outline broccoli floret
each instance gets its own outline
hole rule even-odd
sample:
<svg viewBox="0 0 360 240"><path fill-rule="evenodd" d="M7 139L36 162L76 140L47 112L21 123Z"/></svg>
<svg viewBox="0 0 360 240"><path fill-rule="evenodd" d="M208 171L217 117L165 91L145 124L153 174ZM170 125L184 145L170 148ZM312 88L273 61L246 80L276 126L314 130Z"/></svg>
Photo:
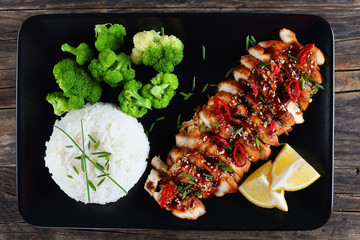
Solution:
<svg viewBox="0 0 360 240"><path fill-rule="evenodd" d="M81 108L84 104L85 100L94 103L100 100L102 93L102 86L93 79L88 71L80 66L72 59L67 58L62 60L55 65L53 69L53 73L56 80L59 86L63 91L63 95L69 98L69 104L72 108L77 109Z"/></svg>
<svg viewBox="0 0 360 240"><path fill-rule="evenodd" d="M136 118L139 118L143 116L147 113L148 109L151 109L151 102L149 99L145 98L139 94L139 90L141 89L142 85L141 83L135 80L130 80L129 82L125 83L124 88L120 93L118 98L120 106L120 109L125 113Z"/></svg>
<svg viewBox="0 0 360 240"><path fill-rule="evenodd" d="M106 72L108 69L102 65L102 64L99 59L93 59L88 66L88 69L96 82L100 82L103 81L103 78L106 73Z"/></svg>
<svg viewBox="0 0 360 240"><path fill-rule="evenodd" d="M49 93L46 97L46 100L53 106L54 112L56 115L60 116L64 113L70 111L71 109L68 103L68 98L66 98L63 94L63 92L51 92L53 93Z"/></svg>
<svg viewBox="0 0 360 240"><path fill-rule="evenodd" d="M126 34L126 30L123 25L117 24L110 24L106 23L108 24L101 24L95 25L95 34L96 38L95 45L96 48L99 52L104 50L108 48L114 51L118 50L124 42L124 38Z"/></svg>
<svg viewBox="0 0 360 240"><path fill-rule="evenodd" d="M82 66L89 63L95 57L95 53L93 49L86 43L82 43L77 47L73 47L66 43L62 45L61 48L63 52L68 52L76 56L76 62L80 65Z"/></svg>
<svg viewBox="0 0 360 240"><path fill-rule="evenodd" d="M132 50L131 56L131 60L136 64L143 64L147 66L153 66L157 72L173 72L175 66L181 62L183 58L183 50L184 46L180 39L172 35L170 36L166 35L160 36L161 35L153 30L149 31L145 31L137 33L133 38L134 46Z"/></svg>
<svg viewBox="0 0 360 240"><path fill-rule="evenodd" d="M172 98L175 94L175 91L178 87L178 79L176 75L171 73L158 73L155 77L151 79L151 83L147 84L142 88L141 93L143 96L151 100L152 106L157 109L161 109L167 107L169 104Z"/></svg>
<svg viewBox="0 0 360 240"><path fill-rule="evenodd" d="M105 50L99 53L98 61L96 62L93 60L89 67L92 74L95 79L101 79L105 81L109 85L112 87L116 87L122 84L135 78L135 72L131 66L131 60L129 56L122 52L117 54L113 51L109 49L105 49ZM101 66L98 66L100 62Z"/></svg>

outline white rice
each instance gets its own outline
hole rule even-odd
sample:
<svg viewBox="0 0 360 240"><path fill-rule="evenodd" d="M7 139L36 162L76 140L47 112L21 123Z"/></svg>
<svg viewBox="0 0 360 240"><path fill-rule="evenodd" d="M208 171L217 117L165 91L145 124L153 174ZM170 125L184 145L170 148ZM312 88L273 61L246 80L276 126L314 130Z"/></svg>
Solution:
<svg viewBox="0 0 360 240"><path fill-rule="evenodd" d="M119 108L112 104L98 103L94 104L86 104L84 108L68 112L61 120L56 120L55 125L67 132L75 141L82 148L81 125L81 118L83 125L86 153L94 161L104 166L107 160L103 158L94 157L91 152L100 152L104 151L112 154L109 161L109 168L110 176L128 192L137 182L144 172L147 164L146 160L148 156L150 147L142 125L134 118L123 113ZM81 160L74 159L82 154L80 151L63 132L54 127L50 140L46 144L46 149L45 164L48 168L54 180L65 193L72 198L80 202L88 203L88 199L85 173L81 171ZM106 178L104 182L93 191L90 187L90 203L94 203L103 204L116 201L120 198L126 195L118 186L113 183L110 179ZM103 179L96 176L103 174L87 160L86 162L88 178L95 186ZM95 145L87 135L90 134L96 141L100 139L100 145L97 150L93 149ZM91 142L91 149L89 151L87 146L89 141ZM75 166L79 173L78 175L72 166ZM72 148L68 147L71 144Z"/></svg>

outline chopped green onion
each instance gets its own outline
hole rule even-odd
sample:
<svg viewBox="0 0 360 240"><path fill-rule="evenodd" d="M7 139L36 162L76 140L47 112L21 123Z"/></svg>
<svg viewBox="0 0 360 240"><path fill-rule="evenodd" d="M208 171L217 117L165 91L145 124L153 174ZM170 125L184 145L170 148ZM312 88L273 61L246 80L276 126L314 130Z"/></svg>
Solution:
<svg viewBox="0 0 360 240"><path fill-rule="evenodd" d="M235 136L240 133L243 129L243 127L242 127L238 129L233 133L233 136Z"/></svg>
<svg viewBox="0 0 360 240"><path fill-rule="evenodd" d="M258 97L262 102L266 102L265 101L262 95L258 95Z"/></svg>
<svg viewBox="0 0 360 240"><path fill-rule="evenodd" d="M186 192L190 187L191 189L192 185L187 185L183 188L183 192L184 190Z"/></svg>
<svg viewBox="0 0 360 240"><path fill-rule="evenodd" d="M212 175L210 175L203 173L203 174L205 177L214 178Z"/></svg>
<svg viewBox="0 0 360 240"><path fill-rule="evenodd" d="M194 91L196 83L196 78L194 75L192 85L192 91Z"/></svg>
<svg viewBox="0 0 360 240"><path fill-rule="evenodd" d="M257 66L260 68L266 66L270 64L269 62L261 62L263 63L259 63Z"/></svg>
<svg viewBox="0 0 360 240"><path fill-rule="evenodd" d="M202 90L201 93L204 93L206 91L209 84L208 83L206 84L205 85Z"/></svg>
<svg viewBox="0 0 360 240"><path fill-rule="evenodd" d="M311 87L314 85L310 82L306 82L307 85Z"/></svg>
<svg viewBox="0 0 360 240"><path fill-rule="evenodd" d="M101 164L97 163L95 163L95 167L101 171L102 170L104 170L104 168Z"/></svg>
<svg viewBox="0 0 360 240"><path fill-rule="evenodd" d="M165 35L164 28L165 27L161 27L160 32L161 30L161 36L164 36Z"/></svg>
<svg viewBox="0 0 360 240"><path fill-rule="evenodd" d="M177 118L177 127L180 128L181 128L180 121L181 123L181 113L180 113Z"/></svg>
<svg viewBox="0 0 360 240"><path fill-rule="evenodd" d="M72 179L74 178L70 175L67 175L67 177L71 178Z"/></svg>
<svg viewBox="0 0 360 240"><path fill-rule="evenodd" d="M233 67L230 69L228 71L225 76L225 78L228 78L229 77L232 72L233 74L233 71L238 67L236 66L234 67Z"/></svg>
<svg viewBox="0 0 360 240"><path fill-rule="evenodd" d="M217 84L209 84L210 87L217 87Z"/></svg>
<svg viewBox="0 0 360 240"><path fill-rule="evenodd" d="M200 131L203 132L204 128L204 122L202 122L200 126Z"/></svg>
<svg viewBox="0 0 360 240"><path fill-rule="evenodd" d="M293 60L298 61L299 61L299 58L296 57L289 54L288 57Z"/></svg>
<svg viewBox="0 0 360 240"><path fill-rule="evenodd" d="M97 185L97 187L101 185L105 180L105 177L103 177Z"/></svg>
<svg viewBox="0 0 360 240"><path fill-rule="evenodd" d="M73 145L67 145L66 148L73 148Z"/></svg>
<svg viewBox="0 0 360 240"><path fill-rule="evenodd" d="M305 85L305 80L302 76L300 80L301 82L301 89L304 89Z"/></svg>
<svg viewBox="0 0 360 240"><path fill-rule="evenodd" d="M235 170L231 168L222 167L219 169L223 169L222 170L231 172Z"/></svg>
<svg viewBox="0 0 360 240"><path fill-rule="evenodd" d="M187 180L188 183L193 185L197 184L195 182L191 180Z"/></svg>
<svg viewBox="0 0 360 240"><path fill-rule="evenodd" d="M73 164L73 168L74 170L77 174L78 176L79 174L79 172L75 166Z"/></svg>
<svg viewBox="0 0 360 240"><path fill-rule="evenodd" d="M94 147L96 151L97 149L98 148L100 144L100 140L98 140L95 145Z"/></svg>
<svg viewBox="0 0 360 240"><path fill-rule="evenodd" d="M273 135L277 135L281 132L275 132L271 135L275 136Z"/></svg>
<svg viewBox="0 0 360 240"><path fill-rule="evenodd" d="M201 193L202 195L202 191L200 190L196 192L195 191L193 195L196 196L200 195Z"/></svg>
<svg viewBox="0 0 360 240"><path fill-rule="evenodd" d="M324 90L324 87L322 85L315 83L314 83L316 87L318 87L320 89Z"/></svg>
<svg viewBox="0 0 360 240"><path fill-rule="evenodd" d="M246 51L248 51L249 47L249 40L250 36L248 35L247 34L246 41Z"/></svg>
<svg viewBox="0 0 360 240"><path fill-rule="evenodd" d="M256 39L251 35L250 34L250 39L249 40L251 45L254 46L256 45Z"/></svg>
<svg viewBox="0 0 360 240"><path fill-rule="evenodd" d="M222 125L218 124L219 123L212 123L214 122L210 123L210 125L217 126L217 127Z"/></svg>
<svg viewBox="0 0 360 240"><path fill-rule="evenodd" d="M93 183L89 180L88 179L88 184L95 192L96 190L96 188Z"/></svg>
<svg viewBox="0 0 360 240"><path fill-rule="evenodd" d="M310 93L312 94L318 91L318 88L315 88L311 90Z"/></svg>
<svg viewBox="0 0 360 240"><path fill-rule="evenodd" d="M96 142L93 137L89 134L88 135L89 139L95 143L96 143Z"/></svg>
<svg viewBox="0 0 360 240"><path fill-rule="evenodd" d="M155 122L153 122L150 126L148 132L150 133L152 131L155 124Z"/></svg>
<svg viewBox="0 0 360 240"><path fill-rule="evenodd" d="M177 192L180 192L184 187L185 186L181 186L177 188Z"/></svg>
<svg viewBox="0 0 360 240"><path fill-rule="evenodd" d="M165 116L161 116L163 117L160 117L155 120L156 122L159 121L166 119L165 118Z"/></svg>
<svg viewBox="0 0 360 240"><path fill-rule="evenodd" d="M304 77L304 80L307 80L310 75L308 72Z"/></svg>
<svg viewBox="0 0 360 240"><path fill-rule="evenodd" d="M202 45L202 57L205 62L205 47L206 46Z"/></svg>
<svg viewBox="0 0 360 240"><path fill-rule="evenodd" d="M101 152L94 152L90 154L93 155L100 155L104 154L111 155L111 153L109 152L103 151Z"/></svg>
<svg viewBox="0 0 360 240"><path fill-rule="evenodd" d="M91 143L92 142L88 141L88 145L87 146L89 151L91 148Z"/></svg>
<svg viewBox="0 0 360 240"><path fill-rule="evenodd" d="M182 195L182 200L185 198L187 193L185 189Z"/></svg>
<svg viewBox="0 0 360 240"><path fill-rule="evenodd" d="M230 145L227 145L223 146L224 149L228 151L232 151L233 150L231 146Z"/></svg>
<svg viewBox="0 0 360 240"><path fill-rule="evenodd" d="M180 92L178 93L184 97L184 100L188 100L192 95L194 93L188 93Z"/></svg>
<svg viewBox="0 0 360 240"><path fill-rule="evenodd" d="M260 146L258 145L260 145L258 137L256 137L255 140L257 148L260 149Z"/></svg>
<svg viewBox="0 0 360 240"><path fill-rule="evenodd" d="M104 174L98 175L97 178L105 177L106 176L110 175L110 173L106 173Z"/></svg>
<svg viewBox="0 0 360 240"><path fill-rule="evenodd" d="M213 165L220 166L226 166L228 165L222 162L217 162L219 163L213 163Z"/></svg>
<svg viewBox="0 0 360 240"><path fill-rule="evenodd" d="M81 158L81 156L79 156L75 157L76 160L80 160Z"/></svg>
<svg viewBox="0 0 360 240"><path fill-rule="evenodd" d="M192 179L195 179L195 176L189 174L183 173L182 172L182 176Z"/></svg>

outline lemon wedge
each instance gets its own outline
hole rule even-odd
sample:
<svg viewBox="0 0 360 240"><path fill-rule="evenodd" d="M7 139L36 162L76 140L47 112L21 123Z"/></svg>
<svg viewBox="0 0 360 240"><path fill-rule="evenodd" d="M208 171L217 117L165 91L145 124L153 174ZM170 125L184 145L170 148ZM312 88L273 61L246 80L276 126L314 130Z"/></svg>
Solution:
<svg viewBox="0 0 360 240"><path fill-rule="evenodd" d="M288 207L284 195L284 191L285 190L281 189L277 191L270 191L271 176L272 162L268 161L259 168L248 177L242 183L238 188L238 189L249 201L258 206L266 208L273 208L275 207L283 211L288 211Z"/></svg>
<svg viewBox="0 0 360 240"><path fill-rule="evenodd" d="M320 175L316 170L299 155L290 145L286 144L282 149L275 159L271 172L272 180L270 187L270 191L276 191L281 189L289 191L295 191L300 190L308 186L318 179Z"/></svg>

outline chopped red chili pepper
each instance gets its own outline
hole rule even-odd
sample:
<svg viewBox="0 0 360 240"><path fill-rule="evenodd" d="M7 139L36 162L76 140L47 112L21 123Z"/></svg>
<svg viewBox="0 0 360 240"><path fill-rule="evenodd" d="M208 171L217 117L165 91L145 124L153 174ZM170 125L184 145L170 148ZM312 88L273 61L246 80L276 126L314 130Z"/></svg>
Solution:
<svg viewBox="0 0 360 240"><path fill-rule="evenodd" d="M255 98L257 98L258 92L257 88L256 90L255 82L253 81L252 80L251 85Z"/></svg>
<svg viewBox="0 0 360 240"><path fill-rule="evenodd" d="M239 167L241 167L245 166L247 161L247 157L245 152L241 145L240 144L236 144L236 147L235 145L233 156L234 154L235 165ZM238 160L236 154L238 150L239 149L241 153L244 158L244 163L240 165L238 162Z"/></svg>
<svg viewBox="0 0 360 240"><path fill-rule="evenodd" d="M214 99L214 103L216 107L219 112L226 120L230 120L231 119L231 115L230 110L226 103L219 97L216 96ZM226 114L225 116L222 110L221 109L221 105L220 107L219 102L222 103L223 107L225 108Z"/></svg>
<svg viewBox="0 0 360 240"><path fill-rule="evenodd" d="M274 119L273 119L270 124L270 128L271 134L274 134L276 130L275 121Z"/></svg>
<svg viewBox="0 0 360 240"><path fill-rule="evenodd" d="M280 69L279 66L276 65L273 72L272 72L270 76L272 77L278 73Z"/></svg>
<svg viewBox="0 0 360 240"><path fill-rule="evenodd" d="M304 46L302 50L301 50L297 56L297 59L298 57L300 61L298 62L301 64L303 64L305 61L307 57L309 52L314 46L314 44L311 44Z"/></svg>
<svg viewBox="0 0 360 240"><path fill-rule="evenodd" d="M213 135L215 136L211 136L211 139L213 139L217 145L221 145L222 143L222 146L226 146L230 144L226 141L226 140L219 136Z"/></svg>
<svg viewBox="0 0 360 240"><path fill-rule="evenodd" d="M299 83L294 77L289 83L287 87L287 91L289 96L293 102L296 102L298 98L300 93L299 87ZM293 84L295 84L294 88L292 89L291 86ZM293 90L293 94L292 91Z"/></svg>
<svg viewBox="0 0 360 240"><path fill-rule="evenodd" d="M165 206L170 198L172 198L177 192L177 190L171 187L170 183L169 183L167 184L166 184L164 188L161 192L160 204L161 208Z"/></svg>

